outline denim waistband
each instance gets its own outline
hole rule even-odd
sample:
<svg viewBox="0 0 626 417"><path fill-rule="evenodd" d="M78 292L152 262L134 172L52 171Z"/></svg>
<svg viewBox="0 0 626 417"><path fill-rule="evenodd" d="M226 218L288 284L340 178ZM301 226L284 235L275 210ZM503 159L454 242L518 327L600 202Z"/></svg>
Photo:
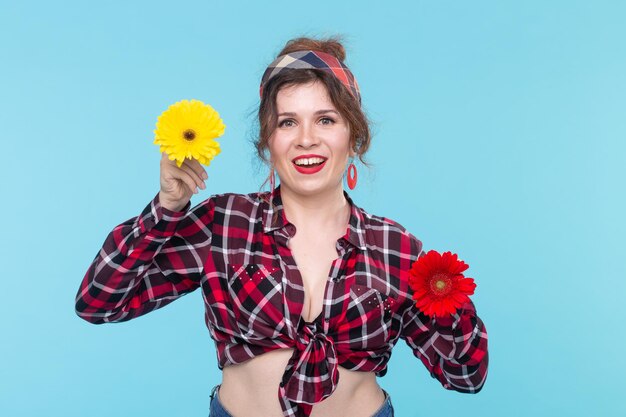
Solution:
<svg viewBox="0 0 626 417"><path fill-rule="evenodd" d="M210 408L209 417L233 417L224 407L222 403L219 400L219 395L218 391L221 384L216 384L212 389L210 395L211 400L210 401Z"/></svg>
<svg viewBox="0 0 626 417"><path fill-rule="evenodd" d="M394 409L392 404L390 395L387 391L382 388L381 388L385 395L385 399L383 404L381 406L372 416L373 417L394 417Z"/></svg>
<svg viewBox="0 0 626 417"><path fill-rule="evenodd" d="M219 400L219 388L221 384L217 384L212 389L210 395L210 408L209 417L233 417L224 407L222 403ZM385 401L375 413L370 417L394 417L394 409L391 400L390 394L385 390L381 388L385 395Z"/></svg>

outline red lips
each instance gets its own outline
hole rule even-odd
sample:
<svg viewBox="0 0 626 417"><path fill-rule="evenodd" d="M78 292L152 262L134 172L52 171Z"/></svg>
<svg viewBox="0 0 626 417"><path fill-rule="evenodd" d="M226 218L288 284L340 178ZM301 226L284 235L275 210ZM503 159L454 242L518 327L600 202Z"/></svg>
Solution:
<svg viewBox="0 0 626 417"><path fill-rule="evenodd" d="M293 159L292 162L295 168L299 173L306 174L313 174L320 171L325 165L327 158L320 155L314 154L308 154L306 155L301 155ZM320 158L325 160L318 165L314 166L299 166L294 162L298 160L305 158Z"/></svg>

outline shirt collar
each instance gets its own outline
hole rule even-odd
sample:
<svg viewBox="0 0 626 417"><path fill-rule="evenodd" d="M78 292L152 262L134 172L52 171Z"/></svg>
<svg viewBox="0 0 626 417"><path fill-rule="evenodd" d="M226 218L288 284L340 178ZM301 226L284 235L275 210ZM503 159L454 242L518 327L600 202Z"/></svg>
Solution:
<svg viewBox="0 0 626 417"><path fill-rule="evenodd" d="M262 199L263 211L263 224L265 233L269 233L279 229L283 229L290 224L286 219L280 193L280 183L274 190L272 204L266 199ZM343 190L344 196L350 205L351 211L348 228L344 237L348 242L362 250L366 250L365 239L364 217L362 209L355 205L353 201L345 190ZM264 197L269 197L271 193L266 193Z"/></svg>

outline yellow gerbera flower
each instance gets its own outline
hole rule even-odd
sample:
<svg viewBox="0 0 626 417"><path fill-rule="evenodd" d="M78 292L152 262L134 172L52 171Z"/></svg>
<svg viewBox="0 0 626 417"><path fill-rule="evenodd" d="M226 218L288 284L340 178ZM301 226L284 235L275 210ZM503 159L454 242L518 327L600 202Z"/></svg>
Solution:
<svg viewBox="0 0 626 417"><path fill-rule="evenodd" d="M193 98L192 100L183 100L171 105L158 118L156 125L154 144L160 145L160 152L167 152L169 160L176 160L177 166L181 166L185 158L196 159L202 164L208 166L213 158L221 151L219 143L215 139L224 133L225 125L217 112L211 106Z"/></svg>

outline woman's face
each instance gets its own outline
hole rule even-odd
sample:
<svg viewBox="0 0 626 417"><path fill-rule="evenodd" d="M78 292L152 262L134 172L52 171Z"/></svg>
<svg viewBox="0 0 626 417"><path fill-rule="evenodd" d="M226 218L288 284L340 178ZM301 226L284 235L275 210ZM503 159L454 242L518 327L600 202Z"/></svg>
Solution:
<svg viewBox="0 0 626 417"><path fill-rule="evenodd" d="M309 196L335 190L342 187L343 174L349 158L355 155L350 146L350 127L333 104L323 83L314 82L309 84L288 86L279 91L276 98L277 112L277 126L268 142L271 161L280 179L281 188L297 194Z"/></svg>

